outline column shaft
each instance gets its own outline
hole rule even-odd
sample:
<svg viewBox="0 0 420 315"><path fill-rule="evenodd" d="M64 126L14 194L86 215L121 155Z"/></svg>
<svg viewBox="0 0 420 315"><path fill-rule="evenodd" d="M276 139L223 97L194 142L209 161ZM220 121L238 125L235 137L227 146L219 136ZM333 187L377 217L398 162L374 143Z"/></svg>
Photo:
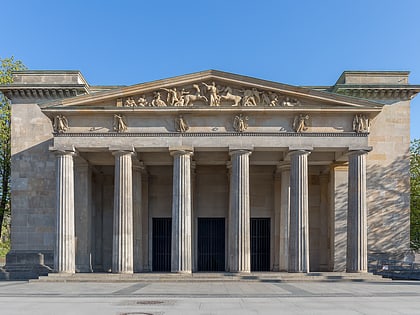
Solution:
<svg viewBox="0 0 420 315"><path fill-rule="evenodd" d="M177 150L170 153L174 157L173 176L173 190L172 213L172 238L171 261L171 272L178 272L191 273L192 269L192 244L191 240L192 236L192 213L191 208L192 204L191 197L191 159L192 151L184 150Z"/></svg>
<svg viewBox="0 0 420 315"><path fill-rule="evenodd" d="M247 150L235 150L230 152L231 158L230 195L230 208L229 231L229 270L232 272L251 272L250 245L250 207L249 184L249 156L251 152Z"/></svg>
<svg viewBox="0 0 420 315"><path fill-rule="evenodd" d="M289 268L289 232L290 210L290 166L285 166L281 168L281 198L280 221L280 246L279 271L287 271Z"/></svg>
<svg viewBox="0 0 420 315"><path fill-rule="evenodd" d="M144 269L143 261L143 257L145 254L143 250L143 244L142 211L142 177L141 173L144 167L137 165L133 167L133 236L134 241L133 246L133 266L134 272L142 272Z"/></svg>
<svg viewBox="0 0 420 315"><path fill-rule="evenodd" d="M308 165L307 161L309 152L304 150L299 150L290 152L291 161L290 184L290 216L289 239L289 272L309 272L309 231L308 208Z"/></svg>
<svg viewBox="0 0 420 315"><path fill-rule="evenodd" d="M112 272L117 273L133 273L133 208L132 185L132 152L128 151L117 151L113 153L115 157L115 174L114 197L113 237L112 268Z"/></svg>
<svg viewBox="0 0 420 315"><path fill-rule="evenodd" d="M57 211L57 219L56 226L57 230L56 247L54 258L54 263L56 272L63 273L75 273L75 235L74 212L74 190L73 151L56 151L57 161L57 183L56 187L57 193L56 197Z"/></svg>
<svg viewBox="0 0 420 315"><path fill-rule="evenodd" d="M74 166L75 170L74 174L75 190L74 208L75 214L75 224L76 246L76 268L78 272L92 272L92 224L91 199L91 170L88 163L82 159L76 160Z"/></svg>
<svg viewBox="0 0 420 315"><path fill-rule="evenodd" d="M366 151L354 151L349 154L349 168L348 181L349 183L348 194L347 247L347 272L367 272L367 213L366 190Z"/></svg>

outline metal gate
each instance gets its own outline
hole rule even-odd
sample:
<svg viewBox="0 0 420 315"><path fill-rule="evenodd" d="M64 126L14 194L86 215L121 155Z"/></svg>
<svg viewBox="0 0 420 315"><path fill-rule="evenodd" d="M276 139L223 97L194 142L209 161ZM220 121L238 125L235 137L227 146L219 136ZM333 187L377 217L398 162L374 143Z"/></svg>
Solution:
<svg viewBox="0 0 420 315"><path fill-rule="evenodd" d="M270 271L270 218L251 218L251 271Z"/></svg>
<svg viewBox="0 0 420 315"><path fill-rule="evenodd" d="M172 220L171 218L153 218L152 229L152 268L153 271L171 271L171 242Z"/></svg>
<svg viewBox="0 0 420 315"><path fill-rule="evenodd" d="M198 218L198 271L225 271L225 218Z"/></svg>

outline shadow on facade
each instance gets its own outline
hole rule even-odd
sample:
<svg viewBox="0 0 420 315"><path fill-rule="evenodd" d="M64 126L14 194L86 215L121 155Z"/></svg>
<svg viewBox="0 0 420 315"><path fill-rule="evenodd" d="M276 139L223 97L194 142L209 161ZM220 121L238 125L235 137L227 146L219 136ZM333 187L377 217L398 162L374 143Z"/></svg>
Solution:
<svg viewBox="0 0 420 315"><path fill-rule="evenodd" d="M373 164L367 167L367 172L368 176L367 185L368 215L368 248L370 260L381 258L392 259L402 259L409 250L410 242L410 193L409 170L409 160L408 155L402 160L396 160L386 166L382 166Z"/></svg>

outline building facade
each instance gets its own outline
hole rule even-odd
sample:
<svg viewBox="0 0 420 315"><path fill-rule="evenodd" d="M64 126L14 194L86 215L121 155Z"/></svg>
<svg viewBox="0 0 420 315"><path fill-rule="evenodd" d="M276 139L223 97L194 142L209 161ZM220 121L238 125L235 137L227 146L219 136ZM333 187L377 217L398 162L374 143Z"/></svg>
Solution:
<svg viewBox="0 0 420 315"><path fill-rule="evenodd" d="M0 90L12 101L12 251L7 255L6 270L31 270L35 273L111 272L116 273L226 271L230 272L279 271L295 272L326 271L367 272L369 258L399 256L409 249L409 192L410 101L420 90L420 86L408 84L408 71L345 71L333 86L304 87L294 86L211 70L132 86L90 86L78 71L16 71L13 84L0 86Z"/></svg>

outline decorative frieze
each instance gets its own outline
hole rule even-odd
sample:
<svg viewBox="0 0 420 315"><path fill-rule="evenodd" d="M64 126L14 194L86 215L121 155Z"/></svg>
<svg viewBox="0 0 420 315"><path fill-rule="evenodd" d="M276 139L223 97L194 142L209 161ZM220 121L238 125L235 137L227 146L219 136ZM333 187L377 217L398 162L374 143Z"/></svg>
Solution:
<svg viewBox="0 0 420 315"><path fill-rule="evenodd" d="M131 95L125 98L116 100L116 107L165 107L170 106L174 107L199 106L206 106L217 107L221 106L244 107L252 107L263 106L274 107L278 106L289 107L301 106L301 102L297 99L273 91L258 89L254 87L236 87L217 83L213 82L202 82L184 86L167 88L163 87L157 90L139 95Z"/></svg>

